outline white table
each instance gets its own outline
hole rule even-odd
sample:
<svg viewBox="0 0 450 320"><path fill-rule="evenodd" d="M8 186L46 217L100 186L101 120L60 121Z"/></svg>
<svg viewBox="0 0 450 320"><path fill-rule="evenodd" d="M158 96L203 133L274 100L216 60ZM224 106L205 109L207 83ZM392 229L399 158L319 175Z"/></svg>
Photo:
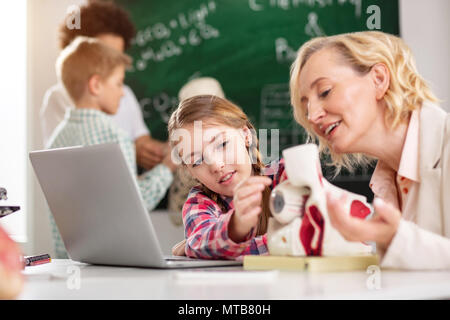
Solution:
<svg viewBox="0 0 450 320"><path fill-rule="evenodd" d="M235 300L248 299L254 300L279 299L433 299L450 298L450 271L438 272L406 272L386 270L371 274L364 271L332 273L316 273L277 271L245 271L240 267L231 267L173 270L99 266L84 264L67 260L53 260L51 263L33 267L28 267L23 271L26 278L25 287L18 299L152 299L179 300L206 299ZM373 281L375 276L379 276L379 282Z"/></svg>

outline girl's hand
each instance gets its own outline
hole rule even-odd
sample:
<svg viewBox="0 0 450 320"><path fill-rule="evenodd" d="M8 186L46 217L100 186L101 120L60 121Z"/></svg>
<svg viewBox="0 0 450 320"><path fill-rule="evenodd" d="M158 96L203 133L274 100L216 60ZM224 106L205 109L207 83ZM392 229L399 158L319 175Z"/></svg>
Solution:
<svg viewBox="0 0 450 320"><path fill-rule="evenodd" d="M341 234L347 241L359 241L363 242L370 241L375 241L378 247L383 250L387 249L396 233L400 222L401 216L401 212L391 205L378 198L375 199L374 203L375 214L372 219L368 220L353 217L343 210L346 195L345 194L339 199L334 198L328 191L327 196L327 207L331 223Z"/></svg>
<svg viewBox="0 0 450 320"><path fill-rule="evenodd" d="M235 187L233 201L235 209L229 225L229 236L234 242L238 243L243 241L253 227L257 226L259 220L259 216L262 211L261 203L263 190L273 182L270 178L262 176L252 176L241 182Z"/></svg>

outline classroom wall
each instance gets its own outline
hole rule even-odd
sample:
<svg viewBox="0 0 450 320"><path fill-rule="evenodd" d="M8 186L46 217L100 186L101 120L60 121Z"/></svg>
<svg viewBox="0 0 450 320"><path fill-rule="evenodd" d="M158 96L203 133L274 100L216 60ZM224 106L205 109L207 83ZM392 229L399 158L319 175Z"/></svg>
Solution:
<svg viewBox="0 0 450 320"><path fill-rule="evenodd" d="M430 83L432 88L438 97L443 100L443 106L450 112L450 65L448 57L450 57L450 0L400 0L400 10L401 32L402 36L411 47L416 57L419 71ZM58 52L57 39L57 27L62 21L68 7L73 4L80 5L85 0L28 0L28 94L29 118L28 147L30 151L42 148L42 137L39 120L39 111L45 91L56 82L56 77L54 65ZM28 172L29 193L28 197L29 219L28 226L30 235L29 242L24 248L26 254L53 253L50 237L50 231L45 201L30 166ZM166 223L167 229L171 228L170 223ZM160 230L162 234L166 234L165 230ZM168 232L179 232L175 229Z"/></svg>
<svg viewBox="0 0 450 320"><path fill-rule="evenodd" d="M55 63L59 51L57 40L57 28L64 18L68 7L73 4L80 5L85 2L82 0L28 0L28 27L28 37L27 41L28 49L28 110L29 120L28 145L29 151L43 149L43 143L39 117L39 112L45 91L56 82ZM51 233L46 202L30 164L28 168L29 201L28 223L29 237L28 242L24 247L25 254L53 253L51 241Z"/></svg>
<svg viewBox="0 0 450 320"><path fill-rule="evenodd" d="M411 48L415 56L419 72L430 83L431 87L438 98L443 100L442 105L446 110L450 111L450 7L450 1L446 0L400 0L400 30L402 37Z"/></svg>

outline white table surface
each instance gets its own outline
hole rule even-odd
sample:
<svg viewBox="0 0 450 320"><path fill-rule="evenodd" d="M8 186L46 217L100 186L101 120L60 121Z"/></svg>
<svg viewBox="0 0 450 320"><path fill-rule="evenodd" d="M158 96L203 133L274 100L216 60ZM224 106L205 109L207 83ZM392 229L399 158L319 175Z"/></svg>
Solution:
<svg viewBox="0 0 450 320"><path fill-rule="evenodd" d="M369 279L375 275L365 271L324 273L313 273L286 271L245 271L240 267L231 267L165 270L157 269L100 266L84 264L68 260L56 260L48 264L26 268L23 272L26 279L24 288L18 299L136 299L195 300L210 299L214 300L247 299L253 300L280 299L437 299L450 299L450 271L436 272L411 272L388 270L381 270L378 274L380 278L378 290Z"/></svg>

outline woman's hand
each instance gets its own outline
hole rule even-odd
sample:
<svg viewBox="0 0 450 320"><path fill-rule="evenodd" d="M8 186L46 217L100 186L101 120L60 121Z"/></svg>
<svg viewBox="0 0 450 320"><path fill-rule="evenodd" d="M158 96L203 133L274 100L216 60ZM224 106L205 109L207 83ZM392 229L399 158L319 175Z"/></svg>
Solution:
<svg viewBox="0 0 450 320"><path fill-rule="evenodd" d="M261 203L262 199L262 193L266 186L270 185L272 181L270 178L262 176L252 176L241 182L235 187L233 200L235 211L231 219L229 226L229 236L234 242L238 243L244 241L246 236L247 236L253 227L257 226L259 220L259 216L262 211Z"/></svg>
<svg viewBox="0 0 450 320"><path fill-rule="evenodd" d="M401 217L401 212L391 205L378 198L375 199L374 203L375 215L369 220L365 220L350 216L344 209L344 205L346 197L345 194L338 199L334 198L329 191L327 194L327 207L331 223L341 234L347 241L359 241L363 242L370 241L375 241L380 249L386 250L390 244L397 231Z"/></svg>

